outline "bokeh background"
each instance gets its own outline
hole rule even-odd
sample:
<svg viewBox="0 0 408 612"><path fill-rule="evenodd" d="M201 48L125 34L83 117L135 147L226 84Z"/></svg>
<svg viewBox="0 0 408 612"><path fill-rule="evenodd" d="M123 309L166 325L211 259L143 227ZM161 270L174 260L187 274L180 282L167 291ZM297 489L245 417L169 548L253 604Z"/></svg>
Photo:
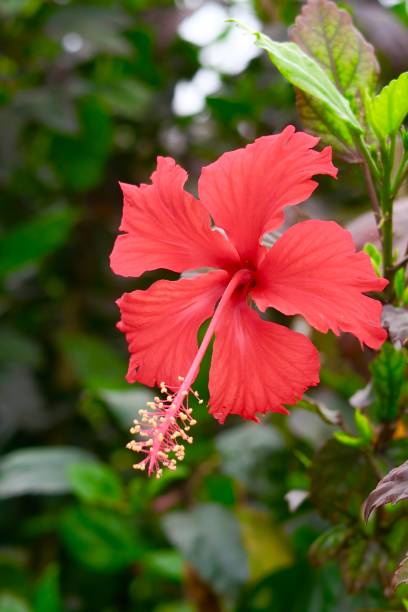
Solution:
<svg viewBox="0 0 408 612"><path fill-rule="evenodd" d="M180 468L157 482L131 470L135 457L125 448L132 419L152 392L125 382L127 354L125 341L115 327L118 316L115 301L124 291L147 287L157 278L177 278L167 272L148 273L138 279L123 279L113 276L107 263L122 212L118 181L147 182L158 154L173 156L190 172L192 192L201 167L226 151L297 121L293 92L249 38L225 22L230 16L266 31L280 41L302 5L297 0L245 0L226 3L203 0L0 0L0 446L0 612L116 611L179 612L234 610L241 612L350 612L382 599L375 585L362 595L348 595L334 563L316 570L306 557L309 546L327 525L307 500L299 505L307 487L312 457L329 432L313 414L296 409L289 418L272 414L260 427L232 419L222 428L200 407L196 412L195 442ZM406 4L397 0L358 0L346 4L361 29L378 50L384 82L408 66L408 17ZM316 395L347 414L349 396L365 383L366 362L352 342L315 335L323 356L322 381ZM369 208L359 169L340 164L340 181L322 180L317 194L301 213L348 222ZM206 399L208 363L202 369L196 387ZM289 501L298 508L292 513L285 495L292 490Z"/></svg>

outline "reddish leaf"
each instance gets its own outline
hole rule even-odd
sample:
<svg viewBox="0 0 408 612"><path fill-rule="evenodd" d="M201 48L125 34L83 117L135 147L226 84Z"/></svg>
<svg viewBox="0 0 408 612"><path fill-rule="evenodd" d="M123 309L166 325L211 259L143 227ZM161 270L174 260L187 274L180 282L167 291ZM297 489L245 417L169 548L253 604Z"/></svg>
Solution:
<svg viewBox="0 0 408 612"><path fill-rule="evenodd" d="M394 589L403 584L408 584L408 551L405 556L399 565L396 571L393 576L392 585Z"/></svg>
<svg viewBox="0 0 408 612"><path fill-rule="evenodd" d="M319 63L336 85L338 89L350 102L357 115L363 118L364 114L360 93L364 89L373 90L376 83L379 66L373 48L353 25L350 15L329 0L308 0L290 32L290 39L299 45L305 52ZM359 161L359 155L355 148L352 135L344 122L332 112L310 96L298 90L297 95L297 107L303 123L307 129L321 137L325 143L330 144L347 160L353 162Z"/></svg>
<svg viewBox="0 0 408 612"><path fill-rule="evenodd" d="M364 517L366 521L374 510L388 503L395 503L408 498L408 461L392 470L379 482L374 490L370 494L366 500L363 507Z"/></svg>

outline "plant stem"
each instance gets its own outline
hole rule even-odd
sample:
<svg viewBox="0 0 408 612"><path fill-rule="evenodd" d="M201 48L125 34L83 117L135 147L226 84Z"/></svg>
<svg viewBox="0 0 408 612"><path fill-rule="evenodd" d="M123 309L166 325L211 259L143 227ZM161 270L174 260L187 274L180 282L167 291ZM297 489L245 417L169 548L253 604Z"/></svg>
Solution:
<svg viewBox="0 0 408 612"><path fill-rule="evenodd" d="M378 195L376 189L376 181L378 184L379 171L375 162L362 136L360 134L354 139L358 149L363 157L362 164L368 192L371 202L379 234L381 231L381 209Z"/></svg>
<svg viewBox="0 0 408 612"><path fill-rule="evenodd" d="M378 198L368 164L365 159L363 162L363 168L368 192L371 202L376 222L377 227L380 233L381 221L381 211Z"/></svg>
<svg viewBox="0 0 408 612"><path fill-rule="evenodd" d="M383 270L384 276L389 282L386 292L389 301L391 302L393 291L393 282L395 271L393 268L393 203L391 179L395 153L395 137L392 137L389 147L383 142L381 150L384 168L384 177L380 197L380 201L382 213L382 236L383 258Z"/></svg>

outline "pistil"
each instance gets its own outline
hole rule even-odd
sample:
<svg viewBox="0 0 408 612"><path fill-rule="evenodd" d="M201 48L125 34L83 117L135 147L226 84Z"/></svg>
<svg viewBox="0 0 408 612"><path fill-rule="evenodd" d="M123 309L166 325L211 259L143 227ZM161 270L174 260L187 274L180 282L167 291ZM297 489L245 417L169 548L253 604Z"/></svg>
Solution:
<svg viewBox="0 0 408 612"><path fill-rule="evenodd" d="M193 439L189 433L190 429L196 422L192 417L192 410L188 404L188 398L191 393L202 403L197 392L193 391L191 386L196 377L202 360L215 332L226 305L237 288L250 282L253 274L247 269L241 269L232 276L219 302L196 355L185 377L179 376L180 386L174 389L169 387L163 381L160 386L162 398L156 397L153 402L147 402L147 408L139 411L139 419L135 420L130 432L139 435L140 439L132 441L126 446L131 450L145 454L144 458L132 467L136 469L143 470L147 469L149 476L156 472L156 477L160 477L162 473L162 466L174 470L178 460L183 460L185 451L184 443L192 444Z"/></svg>

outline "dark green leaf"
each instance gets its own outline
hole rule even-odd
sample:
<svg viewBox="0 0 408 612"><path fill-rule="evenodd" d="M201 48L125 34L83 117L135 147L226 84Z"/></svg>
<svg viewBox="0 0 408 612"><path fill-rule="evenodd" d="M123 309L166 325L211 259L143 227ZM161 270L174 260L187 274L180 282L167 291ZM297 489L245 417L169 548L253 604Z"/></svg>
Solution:
<svg viewBox="0 0 408 612"><path fill-rule="evenodd" d="M283 441L278 431L269 425L251 424L244 424L227 431L221 433L217 436L216 444L222 460L222 470L227 474L248 485L255 482L259 477L259 473L260 467L271 458L272 454L283 448Z"/></svg>
<svg viewBox="0 0 408 612"><path fill-rule="evenodd" d="M22 334L16 329L4 326L0 328L0 345L3 349L0 354L0 363L4 364L17 363L35 367L39 366L42 360L42 353L38 344L29 337Z"/></svg>
<svg viewBox="0 0 408 612"><path fill-rule="evenodd" d="M329 0L308 0L290 32L290 38L308 55L317 61L341 93L350 103L357 116L363 120L363 106L359 92L366 89L372 91L375 85L379 68L373 48L353 25L350 15ZM298 108L304 126L324 140L327 144L331 144L345 157L355 162L359 156L354 146L352 134L345 124L332 109L325 106L306 93L299 92L297 100Z"/></svg>
<svg viewBox="0 0 408 612"><path fill-rule="evenodd" d="M141 118L145 113L148 105L152 97L152 93L143 83L139 82L134 79L122 79L115 83L110 82L98 88L98 93L100 98L110 111L117 116L135 120Z"/></svg>
<svg viewBox="0 0 408 612"><path fill-rule="evenodd" d="M49 448L28 448L14 451L4 456L0 463L0 497L9 497L28 494L61 494L71 491L71 486L67 478L67 468L73 463L81 461L93 461L92 457L80 449L72 447L51 447Z"/></svg>
<svg viewBox="0 0 408 612"><path fill-rule="evenodd" d="M382 90L377 96L368 101L369 114L370 122L376 132L382 139L397 133L408 112L408 72L404 72L396 79L392 81L386 86Z"/></svg>
<svg viewBox="0 0 408 612"><path fill-rule="evenodd" d="M337 440L332 439L327 441L321 449L316 453L310 470L311 486L311 500L323 517L335 522L339 522L346 516L360 517L362 499L371 491L376 481L373 471L364 454L358 449L341 444Z"/></svg>
<svg viewBox="0 0 408 612"><path fill-rule="evenodd" d="M140 387L138 388L133 387L126 390L121 391L101 389L98 395L104 400L118 422L124 429L128 431L133 421L137 415L139 409L144 408L147 402L152 400L152 390Z"/></svg>
<svg viewBox="0 0 408 612"><path fill-rule="evenodd" d="M70 465L68 469L68 478L74 493L81 501L103 505L116 505L123 500L123 489L120 480L114 471L108 466L102 463L91 463L75 463Z"/></svg>
<svg viewBox="0 0 408 612"><path fill-rule="evenodd" d="M54 130L65 133L75 133L79 128L75 109L72 101L67 91L60 91L59 89L51 87L40 87L42 88L29 89L25 90L17 95L14 100L14 107L19 114L36 121Z"/></svg>
<svg viewBox="0 0 408 612"><path fill-rule="evenodd" d="M45 212L28 222L18 226L0 239L0 280L25 267L37 263L47 255L53 252L63 244L76 219L74 212L67 208L62 208Z"/></svg>
<svg viewBox="0 0 408 612"><path fill-rule="evenodd" d="M408 460L406 462L390 471L377 485L375 489L369 495L364 504L363 510L365 519L367 521L371 513L376 509L388 503L396 503L402 500L408 499Z"/></svg>
<svg viewBox="0 0 408 612"><path fill-rule="evenodd" d="M389 343L385 343L382 348L380 353L371 363L370 368L373 378L373 387L376 396L375 411L374 413L377 419L383 422L387 422L395 420L398 410L398 405L402 390L406 365L406 359L404 353L396 349Z"/></svg>
<svg viewBox="0 0 408 612"><path fill-rule="evenodd" d="M320 101L347 124L357 131L362 131L361 126L351 109L349 102L338 90L333 82L320 65L311 57L304 52L297 44L289 42L279 43L272 40L264 34L255 31L251 33L256 37L256 44L267 51L272 62L291 84Z"/></svg>
<svg viewBox="0 0 408 612"><path fill-rule="evenodd" d="M408 310L401 308L397 308L389 304L388 304L383 307L382 316L382 325L388 330L390 338L395 347L399 348L408 344Z"/></svg>
<svg viewBox="0 0 408 612"><path fill-rule="evenodd" d="M125 361L100 338L82 334L70 334L66 333L60 337L60 344L65 357L69 363L73 371L80 382L91 390L96 391L103 389L114 389L127 388L128 386L124 378L127 369ZM135 412L139 406L135 404Z"/></svg>
<svg viewBox="0 0 408 612"><path fill-rule="evenodd" d="M381 575L383 574L383 570L382 561L383 557L380 545L374 540L370 540L364 537L356 537L348 542L348 546L340 551L340 564L343 579L349 592L357 592L366 587Z"/></svg>
<svg viewBox="0 0 408 612"><path fill-rule="evenodd" d="M312 562L318 565L325 563L330 559L335 559L341 549L353 533L352 527L342 524L333 527L325 532L314 541L309 551L309 555Z"/></svg>
<svg viewBox="0 0 408 612"><path fill-rule="evenodd" d="M109 152L112 142L112 122L99 101L92 98L83 101L79 110L80 133L76 135L55 135L52 141L50 155L50 160L63 184L70 189L81 191L92 188L100 180Z"/></svg>
<svg viewBox="0 0 408 612"><path fill-rule="evenodd" d="M96 571L107 572L115 571L127 566L139 558L140 554L140 549L136 539L133 526L127 518L106 509L79 506L69 508L62 516L60 529L63 542L67 550L75 560L87 567Z"/></svg>
<svg viewBox="0 0 408 612"><path fill-rule="evenodd" d="M63 7L52 15L46 26L47 32L52 38L59 42L68 34L75 32L82 40L82 45L78 52L80 57L87 59L95 54L102 52L114 55L126 55L130 53L131 48L128 42L121 32L126 26L129 20L121 10L95 6L78 5Z"/></svg>
<svg viewBox="0 0 408 612"><path fill-rule="evenodd" d="M161 550L157 550L153 552L145 554L143 560L144 568L153 574L161 578L173 580L173 581L181 583L183 578L184 563L180 553L174 550L166 549Z"/></svg>
<svg viewBox="0 0 408 612"><path fill-rule="evenodd" d="M184 556L197 570L203 579L210 583L217 592L227 594L232 594L248 579L248 565L246 553L242 545L238 522L232 513L223 507L212 504L203 504L188 512L177 512L167 515L163 520L163 526L168 538L181 552Z"/></svg>

